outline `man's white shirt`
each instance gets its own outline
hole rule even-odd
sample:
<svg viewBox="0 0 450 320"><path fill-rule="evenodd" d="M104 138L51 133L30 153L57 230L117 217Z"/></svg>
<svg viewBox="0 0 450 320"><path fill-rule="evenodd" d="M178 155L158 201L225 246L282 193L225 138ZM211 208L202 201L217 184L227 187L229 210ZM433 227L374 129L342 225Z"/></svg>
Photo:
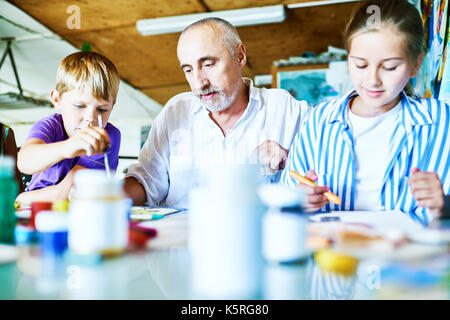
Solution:
<svg viewBox="0 0 450 320"><path fill-rule="evenodd" d="M250 79L242 78L249 89L249 102L244 112L231 130L224 136L221 130L209 116L209 111L201 105L199 99L190 92L182 93L172 98L155 119L148 138L139 155L139 164L131 165L126 176L134 177L143 185L146 192L148 205L159 205L185 207L189 207L189 192L198 185L199 171L202 167L217 164L229 163L236 164L249 162L251 154L259 144L267 140L277 141L285 149L289 149L297 131L309 112L309 107L305 101L298 101L285 90L281 89L274 89L256 88Z"/></svg>

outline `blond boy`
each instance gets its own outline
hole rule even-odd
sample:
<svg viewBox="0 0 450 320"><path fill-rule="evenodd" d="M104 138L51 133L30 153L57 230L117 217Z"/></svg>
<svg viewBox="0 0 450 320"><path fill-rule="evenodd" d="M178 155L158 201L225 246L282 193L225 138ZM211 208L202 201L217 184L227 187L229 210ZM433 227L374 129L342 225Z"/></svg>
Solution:
<svg viewBox="0 0 450 320"><path fill-rule="evenodd" d="M116 100L120 80L117 70L111 61L102 55L94 52L76 52L63 59L58 69L56 88L51 91L51 100L53 104L62 113L56 113L42 119L33 125L26 141L21 148L18 155L18 168L22 172L33 176L24 193L19 194L17 201L21 203L30 203L34 201L51 201L67 199L72 186L74 173L81 168L104 169L104 153L108 153L109 163L112 170L117 170L121 136L118 129L108 122L108 120ZM101 117L104 128L99 127L98 116Z"/></svg>

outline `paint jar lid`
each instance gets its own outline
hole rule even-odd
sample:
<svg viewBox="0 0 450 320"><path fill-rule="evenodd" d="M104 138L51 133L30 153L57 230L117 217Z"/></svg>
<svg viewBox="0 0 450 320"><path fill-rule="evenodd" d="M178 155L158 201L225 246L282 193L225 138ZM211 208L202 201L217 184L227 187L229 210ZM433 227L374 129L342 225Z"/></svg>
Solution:
<svg viewBox="0 0 450 320"><path fill-rule="evenodd" d="M68 230L68 216L65 214L52 211L41 211L37 214L35 222L37 231L42 232L59 232Z"/></svg>
<svg viewBox="0 0 450 320"><path fill-rule="evenodd" d="M65 213L68 211L69 205L69 201L67 200L58 200L54 202L53 201L52 210L57 212L60 213Z"/></svg>
<svg viewBox="0 0 450 320"><path fill-rule="evenodd" d="M53 204L52 202L40 201L38 202L32 202L31 205L31 209L37 213L38 212L43 211L47 211L52 209Z"/></svg>
<svg viewBox="0 0 450 320"><path fill-rule="evenodd" d="M303 199L303 194L299 188L292 188L284 186L277 184L264 184L258 189L258 193L260 197L262 202L267 206L273 208L296 208L300 207Z"/></svg>
<svg viewBox="0 0 450 320"><path fill-rule="evenodd" d="M74 179L74 188L75 188L73 196L74 199L86 199L110 197L123 197L123 192L122 187L123 181L115 177L108 177L105 172L106 171L100 170L84 169L76 172Z"/></svg>

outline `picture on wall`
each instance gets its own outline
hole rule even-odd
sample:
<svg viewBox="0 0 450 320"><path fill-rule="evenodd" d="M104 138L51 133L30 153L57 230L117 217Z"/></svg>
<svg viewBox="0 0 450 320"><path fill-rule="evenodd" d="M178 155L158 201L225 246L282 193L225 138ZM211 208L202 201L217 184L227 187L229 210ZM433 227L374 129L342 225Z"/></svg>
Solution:
<svg viewBox="0 0 450 320"><path fill-rule="evenodd" d="M288 91L298 100L306 100L311 105L316 105L323 101L332 97L336 97L338 94L334 88L327 83L326 76L328 69L313 69L309 70L287 71L278 73L278 87Z"/></svg>

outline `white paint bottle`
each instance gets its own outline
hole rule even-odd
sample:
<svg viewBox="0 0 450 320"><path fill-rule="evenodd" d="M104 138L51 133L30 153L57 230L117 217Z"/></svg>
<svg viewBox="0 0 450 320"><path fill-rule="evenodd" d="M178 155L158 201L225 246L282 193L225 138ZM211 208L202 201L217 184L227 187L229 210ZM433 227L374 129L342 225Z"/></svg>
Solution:
<svg viewBox="0 0 450 320"><path fill-rule="evenodd" d="M130 207L130 203L123 193L122 185L122 181L114 177L107 177L104 171L83 169L76 172L74 180L74 190L69 207L69 230L68 241L71 252L78 254L100 254L103 256L112 256L120 254L126 249L128 242L128 232L129 228L128 213Z"/></svg>
<svg viewBox="0 0 450 320"><path fill-rule="evenodd" d="M310 254L306 247L306 239L307 235L306 226L308 222L307 216L302 211L301 206L303 195L299 189L286 187L274 184L268 184L263 186L259 190L259 194L263 202L268 206L268 211L264 214L262 223L263 233L263 239L262 243L263 255L267 261L282 263L292 263L304 261Z"/></svg>

